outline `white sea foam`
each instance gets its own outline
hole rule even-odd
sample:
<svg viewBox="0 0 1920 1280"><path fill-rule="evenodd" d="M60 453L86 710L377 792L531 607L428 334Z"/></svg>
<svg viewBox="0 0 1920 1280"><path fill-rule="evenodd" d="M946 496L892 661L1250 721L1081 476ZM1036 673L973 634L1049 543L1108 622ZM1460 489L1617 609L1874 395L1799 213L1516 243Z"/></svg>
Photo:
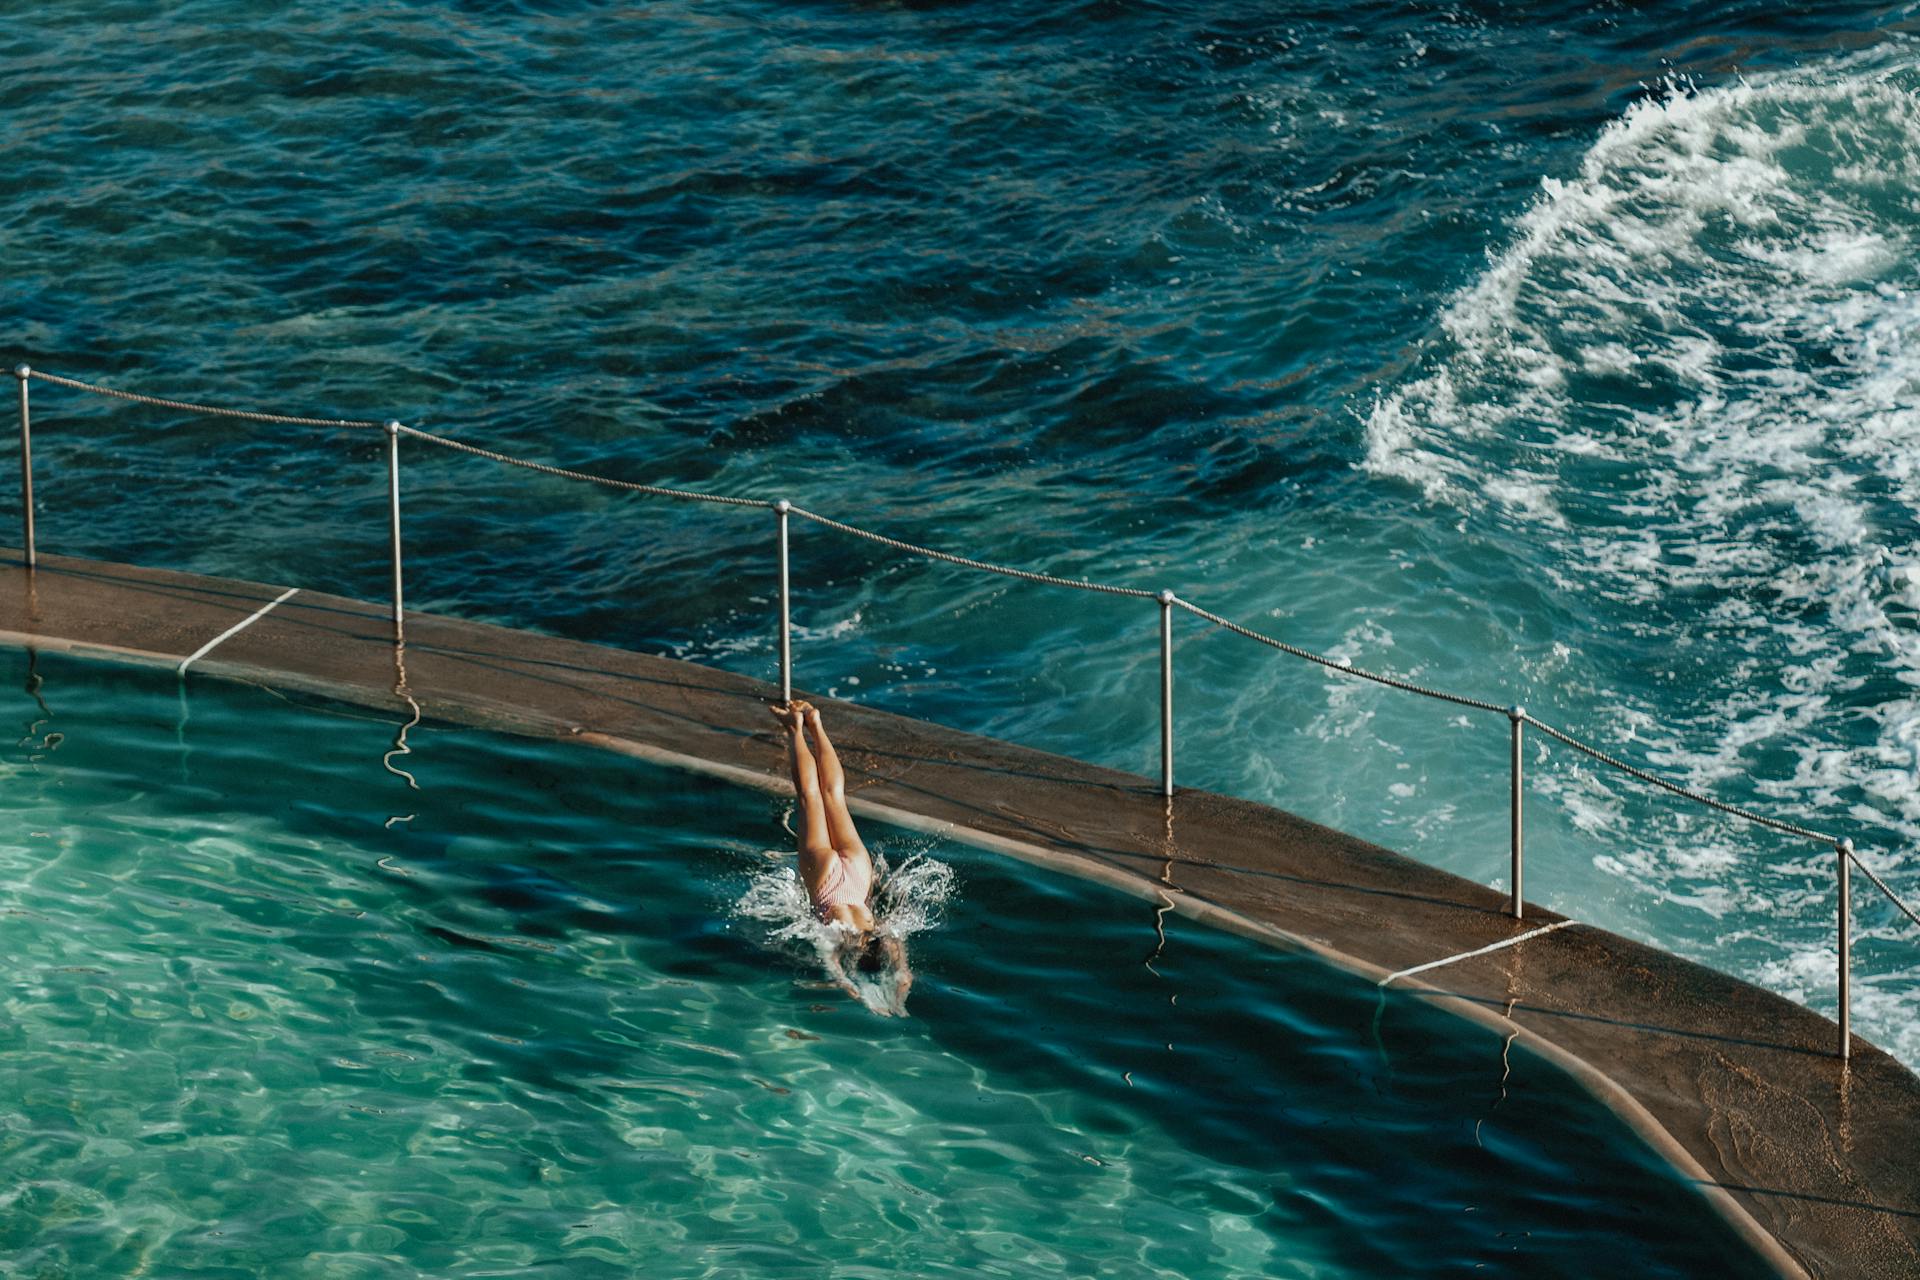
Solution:
<svg viewBox="0 0 1920 1280"><path fill-rule="evenodd" d="M1920 839L1920 200L1920 47L1896 41L1866 53L1710 89L1669 85L1602 129L1573 174L1549 175L1483 273L1452 298L1438 322L1443 341L1417 377L1382 394L1366 413L1364 469L1480 520L1503 520L1552 553L1546 570L1558 591L1606 602L1630 629L1654 612L1677 630L1670 644L1708 643L1727 671L1706 690L1681 690L1660 670L1668 700L1627 688L1609 713L1641 756L1698 785L1751 790L1892 850ZM1792 895L1778 878L1764 883L1749 849L1656 838L1652 855L1624 848L1621 779L1580 769L1536 778L1570 808L1576 829L1609 836L1602 868L1716 917L1744 899L1758 912L1780 912ZM1832 955L1810 941L1751 975L1807 995ZM1791 776L1750 776L1765 753L1788 760ZM1894 853L1895 882L1915 889L1915 869ZM1725 881L1710 894L1695 877ZM1808 899L1809 918L1832 908Z"/></svg>

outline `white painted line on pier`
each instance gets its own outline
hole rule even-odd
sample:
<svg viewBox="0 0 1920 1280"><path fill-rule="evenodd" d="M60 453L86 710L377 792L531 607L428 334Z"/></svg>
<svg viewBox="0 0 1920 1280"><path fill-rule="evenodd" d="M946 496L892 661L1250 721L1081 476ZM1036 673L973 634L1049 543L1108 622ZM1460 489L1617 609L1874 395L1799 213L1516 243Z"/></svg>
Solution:
<svg viewBox="0 0 1920 1280"><path fill-rule="evenodd" d="M1500 950L1574 924L1575 920L1565 919L1480 948L1430 962L1392 973L1378 982L1377 986L1383 988L1395 980Z"/></svg>
<svg viewBox="0 0 1920 1280"><path fill-rule="evenodd" d="M203 657L225 641L252 625L276 607L297 593L298 588L290 588L248 617L209 641L199 649L180 663L176 673L183 679L191 664Z"/></svg>

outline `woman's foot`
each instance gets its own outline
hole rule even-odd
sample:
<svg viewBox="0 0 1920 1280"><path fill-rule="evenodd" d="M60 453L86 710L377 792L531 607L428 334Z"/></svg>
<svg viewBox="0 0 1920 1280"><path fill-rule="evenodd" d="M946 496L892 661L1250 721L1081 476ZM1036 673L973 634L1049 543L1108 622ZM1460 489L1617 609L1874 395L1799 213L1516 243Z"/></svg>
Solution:
<svg viewBox="0 0 1920 1280"><path fill-rule="evenodd" d="M804 710L807 704L796 701L782 706L775 705L769 707L770 712L781 724L789 735L795 735L801 733L804 720Z"/></svg>

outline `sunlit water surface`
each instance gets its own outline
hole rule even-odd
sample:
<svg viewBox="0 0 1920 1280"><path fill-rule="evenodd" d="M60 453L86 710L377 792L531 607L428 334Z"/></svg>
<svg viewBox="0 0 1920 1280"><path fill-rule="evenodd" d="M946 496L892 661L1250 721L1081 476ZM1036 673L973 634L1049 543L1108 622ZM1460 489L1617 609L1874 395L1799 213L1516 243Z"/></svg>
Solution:
<svg viewBox="0 0 1920 1280"><path fill-rule="evenodd" d="M927 894L909 1018L877 1018L824 982L806 946L736 906L773 869L782 804L753 793L562 745L426 727L396 759L418 790L381 765L398 723L196 677L184 693L170 675L39 658L29 690L7 703L15 727L0 755L0 1255L22 1276L1682 1276L1741 1274L1742 1257L1701 1201L1605 1112L1524 1051L1417 1002L1380 1001L1367 983L1188 924L1148 902L877 826L884 854L950 868L952 892ZM8 687L29 683L27 658L9 654Z"/></svg>
<svg viewBox="0 0 1920 1280"><path fill-rule="evenodd" d="M576 2L289 6L230 0L151 6L55 0L0 6L2 346L40 366L167 394L411 423L622 476L776 497L942 547L1055 571L1167 588L1304 645L1533 712L1717 795L1853 836L1899 889L1920 899L1920 409L1920 52L1912 3L1229 4L860 4L707 0L618 9ZM802 685L1130 769L1157 767L1155 609L967 575L803 526L794 546ZM408 446L405 459L411 603L771 674L772 518L623 497ZM385 589L378 441L185 417L39 390L40 536L50 549L374 595ZM1180 620L1180 779L1282 805L1488 883L1505 874L1505 723L1347 682ZM1538 744L1528 760L1533 897L1833 1010L1831 854L1646 795L1620 777ZM1856 1028L1920 1063L1920 947L1869 893L1856 954Z"/></svg>

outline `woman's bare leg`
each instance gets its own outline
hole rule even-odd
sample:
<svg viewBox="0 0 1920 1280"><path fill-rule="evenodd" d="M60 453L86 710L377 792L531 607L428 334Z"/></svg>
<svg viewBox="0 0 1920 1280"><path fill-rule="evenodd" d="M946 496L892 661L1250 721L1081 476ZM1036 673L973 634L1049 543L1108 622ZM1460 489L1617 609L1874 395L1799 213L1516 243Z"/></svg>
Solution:
<svg viewBox="0 0 1920 1280"><path fill-rule="evenodd" d="M833 847L822 796L820 773L802 732L803 714L797 705L784 708L773 708L773 713L781 722L786 733L790 767L799 813L796 833L800 852L804 857Z"/></svg>
<svg viewBox="0 0 1920 1280"><path fill-rule="evenodd" d="M821 794L824 802L826 825L834 848L845 856L866 856L867 852L845 802L845 775L835 750L826 732L818 709L808 704L802 704L808 727L818 751Z"/></svg>

